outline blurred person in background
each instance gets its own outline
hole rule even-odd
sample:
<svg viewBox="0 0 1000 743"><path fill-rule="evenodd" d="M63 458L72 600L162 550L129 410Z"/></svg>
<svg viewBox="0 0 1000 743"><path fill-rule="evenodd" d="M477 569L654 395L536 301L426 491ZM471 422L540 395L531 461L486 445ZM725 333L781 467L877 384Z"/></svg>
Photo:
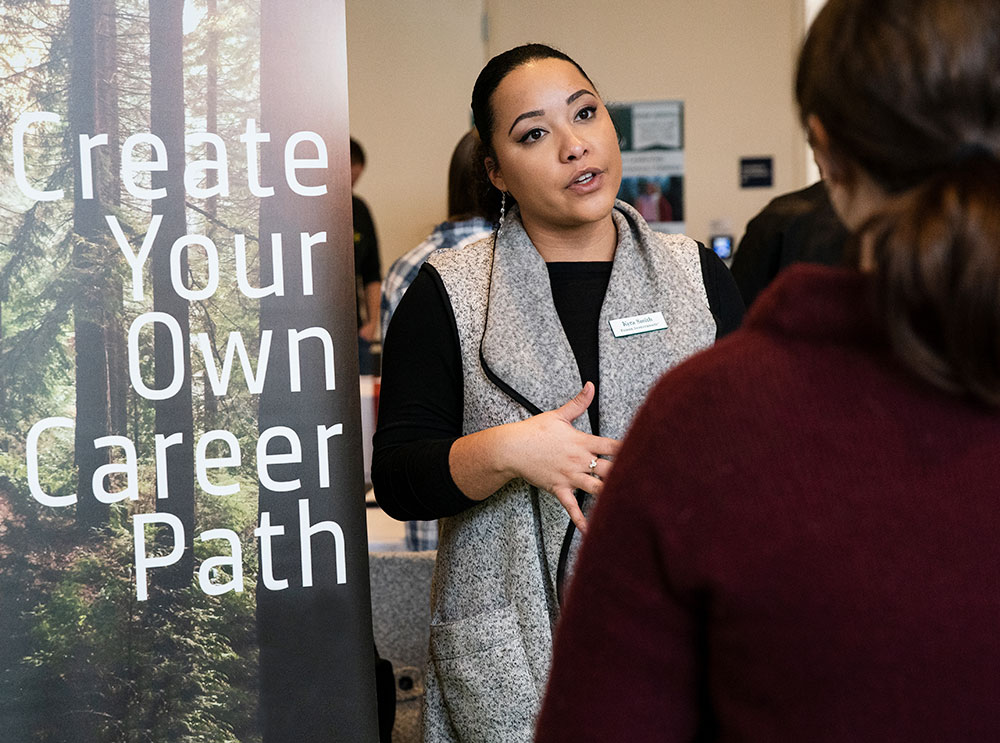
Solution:
<svg viewBox="0 0 1000 743"><path fill-rule="evenodd" d="M361 198L352 193L352 207L356 277L358 297L359 370L363 376L378 373L372 347L379 339L379 313L381 290L381 268L378 241L374 223L367 205ZM366 166L366 155L359 142L351 136L350 142L351 180L352 190Z"/></svg>
<svg viewBox="0 0 1000 743"><path fill-rule="evenodd" d="M479 175L482 165L475 157L480 141L473 129L464 135L456 146L450 162L448 181L448 219L435 227L432 233L420 244L394 262L382 283L381 322L383 338L388 328L393 312L425 261L435 250L460 248L465 245L489 236L499 218L499 193L493 189L492 194L484 187L483 179ZM411 520L406 523L405 541L408 550L432 550L437 548L437 520Z"/></svg>
<svg viewBox="0 0 1000 743"><path fill-rule="evenodd" d="M774 199L750 221L734 255L731 270L747 308L782 270L795 263L805 262L834 266L844 265L844 248L849 234L832 207L825 183L821 180L803 189L782 195Z"/></svg>

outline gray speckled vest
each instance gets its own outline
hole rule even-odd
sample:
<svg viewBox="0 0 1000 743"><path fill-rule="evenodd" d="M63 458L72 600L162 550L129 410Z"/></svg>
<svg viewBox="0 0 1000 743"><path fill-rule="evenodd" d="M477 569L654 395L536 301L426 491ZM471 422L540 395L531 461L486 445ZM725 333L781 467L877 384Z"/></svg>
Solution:
<svg viewBox="0 0 1000 743"><path fill-rule="evenodd" d="M463 514L442 520L433 585L429 659L423 733L428 743L527 743L533 739L533 728L548 672L554 624L558 616L557 571L570 519L555 497L517 479ZM456 321L464 376L464 434L527 418L534 412L556 409L577 394L581 387L580 372L553 303L547 267L524 231L516 211L509 215L495 242L491 237L455 251L438 251L429 260L443 282ZM716 326L708 305L697 246L690 238L653 233L631 206L618 201L613 214L619 237L598 331L602 436L621 438L650 387L663 372L714 341ZM667 329L616 339L608 321L659 311L665 316ZM577 418L576 427L590 433L588 416Z"/></svg>

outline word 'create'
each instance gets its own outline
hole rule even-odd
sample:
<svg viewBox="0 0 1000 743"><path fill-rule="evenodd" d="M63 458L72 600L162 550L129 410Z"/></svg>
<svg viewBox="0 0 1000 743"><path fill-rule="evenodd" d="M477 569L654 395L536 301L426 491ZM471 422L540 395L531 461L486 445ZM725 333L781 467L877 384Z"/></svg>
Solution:
<svg viewBox="0 0 1000 743"><path fill-rule="evenodd" d="M164 198L167 194L166 188L148 188L136 181L144 173L163 172L168 169L167 151L162 139L152 133L144 132L130 135L121 146L121 178L124 189L135 198L153 200ZM228 157L225 143L219 135L209 132L196 132L185 135L186 148L211 144L216 158L195 160L186 163L184 169L184 189L193 198L227 197L230 191ZM313 185L304 185L299 179L298 170L327 170L328 156L325 142L319 134L309 131L300 131L292 134L285 143L283 163L286 183L294 193L304 196L320 196L327 193L326 181ZM27 197L37 201L57 201L65 197L64 189L41 190L31 183L28 178L25 145L29 130L39 124L60 124L60 116L51 112L27 112L20 116L14 127L13 138L13 163L15 180L20 191ZM260 183L259 145L270 142L270 133L258 131L255 119L248 119L244 133L238 138L245 146L247 186L254 197L265 198L275 194L274 187ZM108 133L90 135L81 133L78 138L78 154L80 169L80 194L83 199L94 199L94 150L109 144ZM299 146L308 143L315 150L309 156L297 156ZM207 171L217 171L215 185L205 185ZM149 158L139 155L141 148L149 148Z"/></svg>

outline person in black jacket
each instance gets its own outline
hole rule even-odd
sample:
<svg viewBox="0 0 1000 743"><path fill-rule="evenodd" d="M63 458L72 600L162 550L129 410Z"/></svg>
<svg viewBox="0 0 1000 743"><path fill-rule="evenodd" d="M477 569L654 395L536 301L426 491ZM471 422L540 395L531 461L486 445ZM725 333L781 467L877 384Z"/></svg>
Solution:
<svg viewBox="0 0 1000 743"><path fill-rule="evenodd" d="M793 263L800 262L839 265L843 262L843 252L848 233L833 210L823 181L818 181L807 188L777 197L750 221L735 253L731 270L747 308L782 270Z"/></svg>

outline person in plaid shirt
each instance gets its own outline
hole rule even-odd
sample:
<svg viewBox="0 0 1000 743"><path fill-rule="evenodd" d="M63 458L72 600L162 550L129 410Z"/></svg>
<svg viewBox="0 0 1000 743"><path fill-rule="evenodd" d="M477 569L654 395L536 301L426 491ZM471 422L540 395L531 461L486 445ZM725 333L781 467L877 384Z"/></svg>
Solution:
<svg viewBox="0 0 1000 743"><path fill-rule="evenodd" d="M491 202L481 186L481 179L476 176L475 154L479 141L474 129L466 133L457 144L450 162L448 188L448 220L436 226L431 234L422 242L393 263L382 284L381 309L381 323L383 344L392 315L407 289L428 257L436 250L458 248L490 236L494 225L499 217L499 204ZM406 522L406 547L410 550L432 550L437 548L437 521L416 521Z"/></svg>

